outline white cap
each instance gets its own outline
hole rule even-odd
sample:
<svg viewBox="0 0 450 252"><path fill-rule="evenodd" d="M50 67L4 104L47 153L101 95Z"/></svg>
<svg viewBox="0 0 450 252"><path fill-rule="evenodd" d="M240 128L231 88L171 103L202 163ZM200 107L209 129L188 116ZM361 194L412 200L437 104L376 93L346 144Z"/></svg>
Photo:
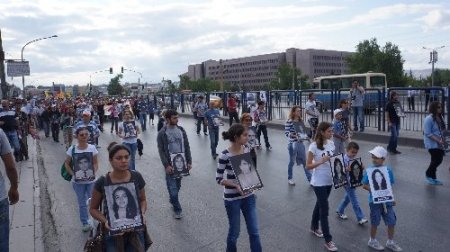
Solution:
<svg viewBox="0 0 450 252"><path fill-rule="evenodd" d="M343 110L341 109L335 109L334 112L334 117L339 113L343 112Z"/></svg>
<svg viewBox="0 0 450 252"><path fill-rule="evenodd" d="M375 148L369 151L369 153L373 155L378 158L386 158L387 156L387 150L382 147L383 146L376 146Z"/></svg>

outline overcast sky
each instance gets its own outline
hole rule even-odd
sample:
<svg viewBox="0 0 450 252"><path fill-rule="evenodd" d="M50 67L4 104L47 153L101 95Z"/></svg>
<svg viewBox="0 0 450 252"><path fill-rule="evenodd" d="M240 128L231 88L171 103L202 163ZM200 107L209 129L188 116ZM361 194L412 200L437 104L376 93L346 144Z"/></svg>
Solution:
<svg viewBox="0 0 450 252"><path fill-rule="evenodd" d="M91 73L94 85L106 82L112 77L108 73L92 74L96 71L107 69L112 66L117 74L121 66L143 73L143 81L158 82L164 77L177 81L178 75L186 72L188 65L211 59L223 59L279 52L292 47L303 49L310 48L354 51L357 43L376 36L381 46L389 41L399 46L405 61L405 69L429 69L429 50L423 50L423 46L431 48L447 46L439 51L439 61L436 66L440 68L450 68L450 3L446 1L425 0L391 1L386 0L368 1L346 0L335 1L303 0L235 0L213 1L128 0L124 1L102 0L78 1L70 0L0 0L0 25L6 58L20 58L21 47L31 40L56 34L58 37L30 44L25 48L24 58L30 61L31 76L26 77L26 84L47 85L51 83L87 84ZM124 81L136 82L139 76L131 72L125 72ZM13 83L21 87L21 79L15 77Z"/></svg>

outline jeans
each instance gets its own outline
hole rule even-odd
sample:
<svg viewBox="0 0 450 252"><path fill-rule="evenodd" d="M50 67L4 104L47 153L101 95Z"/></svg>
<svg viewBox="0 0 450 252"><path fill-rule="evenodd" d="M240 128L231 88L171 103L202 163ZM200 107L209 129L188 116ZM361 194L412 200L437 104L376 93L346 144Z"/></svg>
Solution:
<svg viewBox="0 0 450 252"><path fill-rule="evenodd" d="M250 250L253 252L257 252L262 251L262 247L258 230L258 225L256 209L256 199L254 194L245 198L228 201L229 200L224 200L224 203L228 218L229 223L229 227L227 239L227 245L226 252L234 252L238 250L236 244L239 236L240 230L240 212L242 211L246 224L249 237L250 245Z"/></svg>
<svg viewBox="0 0 450 252"><path fill-rule="evenodd" d="M301 159L301 163L303 166L304 171L308 181L312 180L311 179L311 173L306 167L306 160L305 147L303 143L297 142L293 142L288 144L289 159L288 170L288 180L292 179L293 177L293 167L297 159ZM300 151L300 153L303 149L303 157L297 157L298 151Z"/></svg>
<svg viewBox="0 0 450 252"><path fill-rule="evenodd" d="M429 149L428 152L429 152L431 156L431 160L428 168L426 171L426 177L429 177L433 179L437 179L436 172L438 166L442 163L445 152L444 150L435 148L436 149Z"/></svg>
<svg viewBox="0 0 450 252"><path fill-rule="evenodd" d="M119 118L117 117L111 117L111 133L113 132L113 128L117 134L118 131L118 124Z"/></svg>
<svg viewBox="0 0 450 252"><path fill-rule="evenodd" d="M321 226L322 232L327 243L332 241L332 237L330 233L328 220L329 210L328 198L330 194L332 186L330 185L328 186L314 186L314 191L316 195L317 199L313 212L312 216L311 227L312 230L317 230L319 227L319 220Z"/></svg>
<svg viewBox="0 0 450 252"><path fill-rule="evenodd" d="M345 209L347 205L351 202L353 209L358 221L359 221L364 218L364 215L359 205L359 203L356 195L355 188L353 188L349 186L345 186L346 193L337 210L335 210L341 214L343 214Z"/></svg>
<svg viewBox="0 0 450 252"><path fill-rule="evenodd" d="M169 175L166 172L166 183L169 194L170 203L172 204L174 212L178 214L182 212L182 209L180 204L178 195L181 187L181 178L174 178Z"/></svg>
<svg viewBox="0 0 450 252"><path fill-rule="evenodd" d="M206 123L205 118L206 117L197 117L197 134L200 134L201 129L201 125L203 125L203 131L206 135L207 131Z"/></svg>
<svg viewBox="0 0 450 252"><path fill-rule="evenodd" d="M50 122L48 121L42 120L42 124L44 131L46 137L49 137L50 133Z"/></svg>
<svg viewBox="0 0 450 252"><path fill-rule="evenodd" d="M135 165L135 159L137 148L137 143L128 143L124 142L122 143L128 147L130 151L129 168L131 170L136 170Z"/></svg>
<svg viewBox="0 0 450 252"><path fill-rule="evenodd" d="M261 144L260 137L262 132L264 136L265 145L267 149L268 147L269 149L270 145L268 137L267 126L265 125L258 125L257 128L257 138L259 143Z"/></svg>
<svg viewBox="0 0 450 252"><path fill-rule="evenodd" d="M359 120L360 130L363 131L364 131L364 111L363 106L361 106L356 107L352 107L353 113L353 123L355 131L359 130L358 129L358 118Z"/></svg>
<svg viewBox="0 0 450 252"><path fill-rule="evenodd" d="M209 133L211 148L211 154L213 155L217 154L216 150L218 145L219 137L219 128L217 127L209 127Z"/></svg>
<svg viewBox="0 0 450 252"><path fill-rule="evenodd" d="M59 141L59 137L60 125L59 123L52 123L51 126L52 136L53 140L57 142Z"/></svg>
<svg viewBox="0 0 450 252"><path fill-rule="evenodd" d="M113 236L107 235L105 238L105 242L106 252L111 252L122 251L118 248L117 248L115 236ZM124 233L121 238L123 239L123 251L130 252L137 252L141 250L139 250L134 248L131 243L130 240L132 233ZM140 243L142 246L143 249L145 241L144 236L144 231L137 231L136 234Z"/></svg>
<svg viewBox="0 0 450 252"><path fill-rule="evenodd" d="M20 151L20 145L17 132L18 131L15 130L11 131L5 131L5 133L7 136L10 144L14 149L14 154L18 154Z"/></svg>
<svg viewBox="0 0 450 252"><path fill-rule="evenodd" d="M230 112L228 113L229 115L229 122L230 126L231 126L233 122L233 118L235 122L238 123L240 122L238 116L238 114L235 110L234 112Z"/></svg>
<svg viewBox="0 0 450 252"><path fill-rule="evenodd" d="M140 124L143 131L146 130L147 116L146 112L140 112L139 115Z"/></svg>
<svg viewBox="0 0 450 252"><path fill-rule="evenodd" d="M1 201L0 202L0 251L4 252L8 252L9 250L9 235L10 231L9 226L9 202L8 198L6 198Z"/></svg>
<svg viewBox="0 0 450 252"><path fill-rule="evenodd" d="M83 184L72 182L72 185L77 197L78 204L79 208L80 220L83 226L84 225L89 224L88 221L88 212L87 201L90 197L91 198L94 185L94 183L84 184Z"/></svg>
<svg viewBox="0 0 450 252"><path fill-rule="evenodd" d="M400 124L401 123L393 123L390 128L391 135L389 141L389 145L388 143L387 150L390 151L396 151L397 149L397 142L399 134Z"/></svg>

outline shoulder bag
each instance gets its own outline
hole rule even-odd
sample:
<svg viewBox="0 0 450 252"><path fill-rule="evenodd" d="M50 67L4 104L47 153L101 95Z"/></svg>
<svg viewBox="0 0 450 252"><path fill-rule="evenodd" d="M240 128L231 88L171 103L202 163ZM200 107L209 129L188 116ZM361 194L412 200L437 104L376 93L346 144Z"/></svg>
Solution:
<svg viewBox="0 0 450 252"><path fill-rule="evenodd" d="M61 176L67 181L71 181L72 179L72 175L67 172L65 164L65 159L61 167ZM72 152L71 164L73 167L73 156L75 152L75 145L72 146L72 150L71 154Z"/></svg>

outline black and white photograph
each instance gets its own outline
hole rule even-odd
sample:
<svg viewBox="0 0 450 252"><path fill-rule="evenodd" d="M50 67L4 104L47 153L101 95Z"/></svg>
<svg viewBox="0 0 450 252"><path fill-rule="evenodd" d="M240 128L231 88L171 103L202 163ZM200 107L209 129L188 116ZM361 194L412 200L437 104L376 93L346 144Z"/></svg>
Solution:
<svg viewBox="0 0 450 252"><path fill-rule="evenodd" d="M256 132L257 131L252 128L251 127L248 131L248 145L252 148L256 148L260 146L260 145L257 138Z"/></svg>
<svg viewBox="0 0 450 252"><path fill-rule="evenodd" d="M441 133L442 134L443 146L442 146L445 152L450 152L450 131L446 130L442 130Z"/></svg>
<svg viewBox="0 0 450 252"><path fill-rule="evenodd" d="M348 181L346 176L344 164L343 159L343 155L341 154L337 154L339 155L332 156L329 161L332 173L333 181L334 188L337 189L343 186L348 184Z"/></svg>
<svg viewBox="0 0 450 252"><path fill-rule="evenodd" d="M219 116L215 116L213 117L212 118L213 124L214 124L213 126L217 127L225 125L224 124L222 120Z"/></svg>
<svg viewBox="0 0 450 252"><path fill-rule="evenodd" d="M106 201L108 213L108 222L111 229L110 230L111 235L114 235L120 233L125 230L135 230L141 228L143 228L143 224L141 212L138 201L137 193L134 182L130 182L128 183L117 184L105 186L105 191Z"/></svg>
<svg viewBox="0 0 450 252"><path fill-rule="evenodd" d="M367 169L367 174L372 195L374 204L378 204L383 203L390 202L394 201L394 197L388 172L386 165L381 167L375 167Z"/></svg>
<svg viewBox="0 0 450 252"><path fill-rule="evenodd" d="M188 176L189 174L189 170L188 170L186 161L184 153L176 153L170 155L172 163L173 171L173 175L171 176L175 177Z"/></svg>
<svg viewBox="0 0 450 252"><path fill-rule="evenodd" d="M405 113L402 106L399 102L397 102L393 104L395 110L398 117L406 117Z"/></svg>
<svg viewBox="0 0 450 252"><path fill-rule="evenodd" d="M350 181L350 186L354 188L358 187L362 185L363 171L363 166L361 160L361 158L357 158L349 161L349 165L350 169L349 173Z"/></svg>
<svg viewBox="0 0 450 252"><path fill-rule="evenodd" d="M125 122L123 123L124 131L124 137L127 138L133 137L137 137L137 135L135 123L134 121L130 122Z"/></svg>
<svg viewBox="0 0 450 252"><path fill-rule="evenodd" d="M294 128L296 132L297 140L308 140L309 138L307 133L307 129L303 121L302 120L297 123L294 123Z"/></svg>
<svg viewBox="0 0 450 252"><path fill-rule="evenodd" d="M88 143L93 144L95 141L94 135L95 135L93 126L89 125L88 127L87 125L87 128L89 132L89 134Z"/></svg>
<svg viewBox="0 0 450 252"><path fill-rule="evenodd" d="M243 192L246 193L263 188L263 184L252 160L250 153L245 153L243 154L230 157L230 162L233 170Z"/></svg>
<svg viewBox="0 0 450 252"><path fill-rule="evenodd" d="M95 177L93 166L93 153L91 152L84 152L82 153L74 153L72 159L73 157L73 166L74 178L75 182L92 181L96 178Z"/></svg>

